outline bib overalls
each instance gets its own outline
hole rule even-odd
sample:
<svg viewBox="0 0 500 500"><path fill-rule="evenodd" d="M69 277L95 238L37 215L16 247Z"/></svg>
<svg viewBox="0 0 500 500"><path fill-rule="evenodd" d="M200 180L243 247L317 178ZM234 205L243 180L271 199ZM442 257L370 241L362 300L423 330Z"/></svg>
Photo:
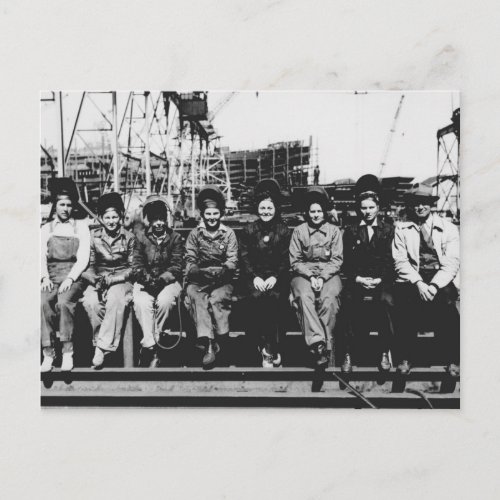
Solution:
<svg viewBox="0 0 500 500"><path fill-rule="evenodd" d="M73 348L74 317L77 302L83 290L83 286L80 279L73 283L68 291L58 294L58 289L61 283L66 279L77 259L77 253L79 245L79 239L77 235L77 228L75 224L75 236L70 237L53 235L53 222L50 222L50 234L47 244L47 266L50 279L55 287L50 291L41 291L41 340L44 354L54 357L54 342L56 335L62 343L62 352L72 352Z"/></svg>

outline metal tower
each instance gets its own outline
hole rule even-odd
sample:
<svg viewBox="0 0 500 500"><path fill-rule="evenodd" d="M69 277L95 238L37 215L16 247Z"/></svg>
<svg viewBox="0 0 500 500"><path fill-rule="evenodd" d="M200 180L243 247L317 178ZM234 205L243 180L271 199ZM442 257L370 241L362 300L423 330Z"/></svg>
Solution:
<svg viewBox="0 0 500 500"><path fill-rule="evenodd" d="M459 171L460 149L460 107L454 110L451 120L453 122L437 131L437 169L436 186L437 194L440 198L438 202L438 210L443 211L450 211L454 218L458 218L460 213L460 182Z"/></svg>
<svg viewBox="0 0 500 500"><path fill-rule="evenodd" d="M53 92L42 97L43 104L53 102L57 107L58 129L58 142L55 147L57 159L57 174L73 176L82 190L83 199L88 199L88 190L98 190L98 194L112 190L123 193L126 207L133 209L150 193L161 193L167 197L171 210L171 222L175 216L195 216L194 199L201 186L207 183L218 185L225 194L227 201L231 201L231 186L224 156L219 147L219 137L211 123L216 113L208 116L207 92L182 93L161 91L153 92L147 91L122 93L109 92L78 92L78 106L72 117L65 107L64 100L69 97L69 93ZM89 162L99 173L98 180L94 177L80 178L79 169L85 171ZM230 100L232 95L224 97L216 108L220 110ZM69 119L71 134L63 133ZM47 150L42 146L45 156L49 156Z"/></svg>

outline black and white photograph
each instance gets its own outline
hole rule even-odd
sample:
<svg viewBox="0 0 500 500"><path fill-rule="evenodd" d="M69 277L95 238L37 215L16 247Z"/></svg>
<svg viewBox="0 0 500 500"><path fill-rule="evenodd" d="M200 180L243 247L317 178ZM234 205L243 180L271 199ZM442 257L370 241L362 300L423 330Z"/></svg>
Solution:
<svg viewBox="0 0 500 500"><path fill-rule="evenodd" d="M0 246L0 488L2 499L127 499L149 498L221 500L442 499L498 498L500 443L497 359L500 348L498 305L500 156L498 142L500 3L488 0L480 2L387 0L193 0L187 1L3 0L0 7L2 88L0 215L2 242Z"/></svg>
<svg viewBox="0 0 500 500"><path fill-rule="evenodd" d="M40 352L41 406L48 407L264 407L460 409L460 95L456 90L422 91L252 91L56 90L40 92Z"/></svg>

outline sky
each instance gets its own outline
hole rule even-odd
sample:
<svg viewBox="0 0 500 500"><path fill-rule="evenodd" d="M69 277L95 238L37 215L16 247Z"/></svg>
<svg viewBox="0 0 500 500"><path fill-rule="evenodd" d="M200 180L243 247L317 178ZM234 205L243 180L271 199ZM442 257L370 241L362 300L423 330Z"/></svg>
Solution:
<svg viewBox="0 0 500 500"><path fill-rule="evenodd" d="M459 92L436 91L414 92L391 91L383 92L278 91L236 92L215 117L213 123L221 137L221 144L233 150L261 148L271 143L292 140L302 140L308 145L311 135L320 168L320 183L328 183L341 178L357 178L366 173L378 174L388 139L392 135L383 176L411 176L419 180L435 175L437 170L437 148L436 131L450 123L453 109L459 107ZM57 122L56 107L53 102L41 102L41 145L57 147ZM64 127L65 143L68 143L78 107L81 92L66 92L64 96ZM101 119L96 108L88 101L81 117L81 125L93 123ZM228 92L208 92L209 109L213 109L220 102L228 96ZM110 95L103 94L92 96L98 107L110 108ZM119 92L118 97L118 118L126 103L126 92ZM403 94L404 98L394 133L390 134L397 108Z"/></svg>
<svg viewBox="0 0 500 500"><path fill-rule="evenodd" d="M222 143L233 150L259 148L274 142L301 139L309 143L309 136L313 136L313 145L318 147L318 158L321 171L320 182L327 183L336 179L350 177L355 179L366 173L378 174L396 111L403 92L371 92L367 93L341 92L294 92L253 92L237 93L215 117L214 125L222 136ZM386 164L383 173L383 177L403 175L414 176L418 181L437 174L436 154L437 146L436 131L451 122L452 110L459 106L459 94L455 92L406 92L388 153ZM215 102L221 99L221 95L208 95Z"/></svg>

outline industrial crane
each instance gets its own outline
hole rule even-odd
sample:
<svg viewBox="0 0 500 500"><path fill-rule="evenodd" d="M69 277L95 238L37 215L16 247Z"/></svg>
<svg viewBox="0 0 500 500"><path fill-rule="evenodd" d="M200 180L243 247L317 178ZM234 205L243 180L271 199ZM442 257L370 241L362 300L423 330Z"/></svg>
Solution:
<svg viewBox="0 0 500 500"><path fill-rule="evenodd" d="M230 92L225 96L217 103L212 111L208 113L208 121L211 123L219 112L225 107L234 96L237 92Z"/></svg>
<svg viewBox="0 0 500 500"><path fill-rule="evenodd" d="M384 168L386 165L388 156L396 128L397 123L400 113L405 96L406 95L402 94L400 99L398 105L392 124L391 128L389 132L383 154L379 172L378 177L381 178L383 173Z"/></svg>

